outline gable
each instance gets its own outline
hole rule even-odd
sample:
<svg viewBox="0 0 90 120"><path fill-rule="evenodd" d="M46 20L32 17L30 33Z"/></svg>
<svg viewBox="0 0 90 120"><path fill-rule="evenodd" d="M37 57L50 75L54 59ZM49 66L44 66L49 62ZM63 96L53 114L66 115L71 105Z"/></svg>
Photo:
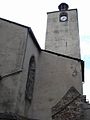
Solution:
<svg viewBox="0 0 90 120"><path fill-rule="evenodd" d="M76 120L82 119L81 118L83 115L83 110L81 105L82 103L82 95L73 87L71 87L60 101L53 107L52 108L52 116L53 120L59 120L57 119L63 120L67 120L65 119L69 120L73 120L71 119Z"/></svg>
<svg viewBox="0 0 90 120"><path fill-rule="evenodd" d="M4 76L11 73L16 71L22 69L23 60L25 48L27 35L27 29L22 27L6 21L0 19L0 75L3 76Z"/></svg>
<svg viewBox="0 0 90 120"><path fill-rule="evenodd" d="M23 66L24 57L25 51L27 45L28 33L32 39L31 39L35 45L36 49L37 47L40 52L41 49L31 29L31 28L28 27L11 21L3 19L4 18L0 18L0 75L1 77L8 76L10 74L12 74L22 70Z"/></svg>

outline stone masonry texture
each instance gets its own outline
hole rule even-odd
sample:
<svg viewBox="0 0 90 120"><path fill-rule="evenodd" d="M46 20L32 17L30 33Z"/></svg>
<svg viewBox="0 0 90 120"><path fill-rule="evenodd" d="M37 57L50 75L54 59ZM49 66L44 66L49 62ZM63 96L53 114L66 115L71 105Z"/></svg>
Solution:
<svg viewBox="0 0 90 120"><path fill-rule="evenodd" d="M83 111L82 99L82 95L80 94L79 93L74 87L71 87L64 97L62 98L60 102L55 105L52 109L52 119L55 120L83 120L84 116Z"/></svg>
<svg viewBox="0 0 90 120"><path fill-rule="evenodd" d="M77 10L75 9L73 10L66 11L66 12L68 15L68 21L64 22L60 22L59 19L60 13L61 13L60 11L51 13L46 14L48 15L47 18L47 29L46 34L45 49L51 51L62 54L77 58L80 58L80 46L79 39L78 24Z"/></svg>

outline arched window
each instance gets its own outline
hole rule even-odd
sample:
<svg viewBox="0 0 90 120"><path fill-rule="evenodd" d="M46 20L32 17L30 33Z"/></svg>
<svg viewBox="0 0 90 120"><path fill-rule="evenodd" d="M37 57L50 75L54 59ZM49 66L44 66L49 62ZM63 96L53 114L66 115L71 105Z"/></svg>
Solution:
<svg viewBox="0 0 90 120"><path fill-rule="evenodd" d="M35 65L36 67L35 62L35 58L36 57L32 56L29 63L28 73L26 86L25 97L30 103L31 103L33 95L34 84L35 76Z"/></svg>

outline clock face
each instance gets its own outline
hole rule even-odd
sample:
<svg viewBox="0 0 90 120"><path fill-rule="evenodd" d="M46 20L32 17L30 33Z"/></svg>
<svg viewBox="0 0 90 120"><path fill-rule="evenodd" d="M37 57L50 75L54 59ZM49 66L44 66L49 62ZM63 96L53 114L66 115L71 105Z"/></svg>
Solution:
<svg viewBox="0 0 90 120"><path fill-rule="evenodd" d="M64 15L60 17L60 20L64 22L65 21L67 20L67 16L64 16Z"/></svg>
<svg viewBox="0 0 90 120"><path fill-rule="evenodd" d="M67 12L61 12L60 15L60 21L63 22L67 21L68 20L68 16Z"/></svg>

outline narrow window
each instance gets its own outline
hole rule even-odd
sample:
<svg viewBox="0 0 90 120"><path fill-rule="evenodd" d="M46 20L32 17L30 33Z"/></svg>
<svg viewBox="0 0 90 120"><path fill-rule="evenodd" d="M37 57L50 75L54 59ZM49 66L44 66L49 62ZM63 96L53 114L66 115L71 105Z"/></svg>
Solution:
<svg viewBox="0 0 90 120"><path fill-rule="evenodd" d="M34 84L35 76L35 68L36 64L35 66L35 60L34 56L32 56L29 63L28 73L26 86L25 97L30 103L31 103L33 95Z"/></svg>

